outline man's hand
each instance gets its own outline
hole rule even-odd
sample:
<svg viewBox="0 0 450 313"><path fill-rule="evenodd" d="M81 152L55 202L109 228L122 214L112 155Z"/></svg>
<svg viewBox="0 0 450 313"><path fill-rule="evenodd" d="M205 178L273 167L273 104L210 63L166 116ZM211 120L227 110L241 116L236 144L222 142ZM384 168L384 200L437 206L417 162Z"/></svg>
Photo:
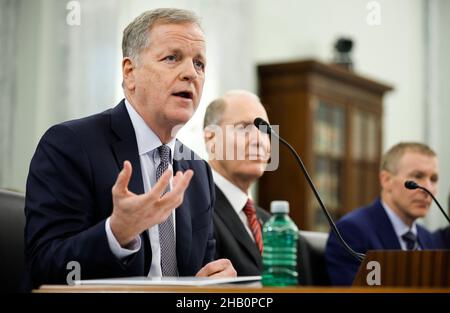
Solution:
<svg viewBox="0 0 450 313"><path fill-rule="evenodd" d="M163 195L163 194L169 184L172 171L166 170L158 181L149 192L141 195L136 195L128 190L128 185L131 177L132 167L130 161L125 161L124 166L117 179L112 189L113 205L113 212L110 219L110 227L116 239L123 248L128 244L142 232L147 229L166 220L170 215L174 209L178 207L183 202L184 194L193 175L193 170L187 170L185 173L179 172L174 176L172 181L173 189Z"/></svg>
<svg viewBox="0 0 450 313"><path fill-rule="evenodd" d="M237 275L236 271L233 266L230 260L226 259L219 259L206 264L196 275L196 277L213 277L217 278L222 277L236 277Z"/></svg>

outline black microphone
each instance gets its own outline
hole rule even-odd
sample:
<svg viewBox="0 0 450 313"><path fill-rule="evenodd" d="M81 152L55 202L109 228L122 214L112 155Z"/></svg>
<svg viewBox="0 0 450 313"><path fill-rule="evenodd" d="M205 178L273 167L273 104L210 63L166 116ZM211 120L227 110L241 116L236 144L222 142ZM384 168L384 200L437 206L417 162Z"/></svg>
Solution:
<svg viewBox="0 0 450 313"><path fill-rule="evenodd" d="M448 215L445 212L440 204L431 192L426 188L417 184L416 182L412 181L405 181L404 186L408 189L412 190L416 189L420 189L424 190L427 194L429 194L438 206L442 213L450 224L450 219Z"/></svg>
<svg viewBox="0 0 450 313"><path fill-rule="evenodd" d="M301 169L321 208L325 214L329 224L340 241L347 251L360 262L365 258L365 254L354 251L345 241L342 237L335 224L331 216L325 206L309 174L300 157L293 147L285 140L278 135L271 127L269 123L259 117L254 120L254 125L262 132L267 134L271 134L278 138L284 145L286 145L296 158L297 162Z"/></svg>
<svg viewBox="0 0 450 313"><path fill-rule="evenodd" d="M271 134L272 130L270 124L263 119L259 117L257 118L255 118L254 123L255 126L261 131L267 134Z"/></svg>

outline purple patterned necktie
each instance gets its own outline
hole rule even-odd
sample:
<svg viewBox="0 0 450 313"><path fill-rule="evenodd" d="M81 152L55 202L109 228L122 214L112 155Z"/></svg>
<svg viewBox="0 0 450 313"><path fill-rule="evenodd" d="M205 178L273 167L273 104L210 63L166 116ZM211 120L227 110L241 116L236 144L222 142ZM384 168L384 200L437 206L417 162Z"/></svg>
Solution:
<svg viewBox="0 0 450 313"><path fill-rule="evenodd" d="M161 264L162 276L178 276L176 251L175 236L173 217L173 212L168 218L159 225L159 236L161 255ZM157 168L156 173L156 181L158 181L165 171L168 169L170 160L170 148L164 144L157 148L160 156L160 163Z"/></svg>

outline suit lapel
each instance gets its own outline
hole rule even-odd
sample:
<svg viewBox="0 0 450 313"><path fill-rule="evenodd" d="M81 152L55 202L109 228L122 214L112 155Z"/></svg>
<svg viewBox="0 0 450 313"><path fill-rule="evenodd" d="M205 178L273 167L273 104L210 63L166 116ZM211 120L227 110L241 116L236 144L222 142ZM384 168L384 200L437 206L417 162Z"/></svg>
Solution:
<svg viewBox="0 0 450 313"><path fill-rule="evenodd" d="M124 100L111 111L111 127L118 139L117 141L112 143L112 149L116 158L119 171L123 168L123 162L126 160L130 161L132 166L132 174L129 185L129 190L137 194L141 194L144 193L144 189L142 179L142 175L138 149L137 145L136 136L130 118L126 109Z"/></svg>
<svg viewBox="0 0 450 313"><path fill-rule="evenodd" d="M180 274L188 271L188 266L187 261L190 260L190 256L192 240L192 228L189 197L184 197L183 202L175 211L176 217L176 248L178 269ZM180 155L179 153L182 149L182 144L177 140L175 147L173 162L173 172L175 175L178 170L183 172L189 168L189 164L184 160L180 159Z"/></svg>
<svg viewBox="0 0 450 313"><path fill-rule="evenodd" d="M255 243L250 237L241 220L233 208L228 200L220 189L215 185L216 199L215 212L227 227L234 237L243 247L246 250L250 253L251 257L257 266L259 267L261 262L261 256L259 251Z"/></svg>
<svg viewBox="0 0 450 313"><path fill-rule="evenodd" d="M130 191L136 194L144 194L144 189L139 154L137 144L136 137L132 123L125 106L125 102L123 99L122 102L113 109L111 111L111 128L116 137L116 140L112 142L111 147L117 162L118 172L122 171L124 161L129 160L132 166L132 175L128 187ZM148 231L148 230L140 235L145 247L144 262L145 272L148 273L151 265L152 254Z"/></svg>
<svg viewBox="0 0 450 313"><path fill-rule="evenodd" d="M374 204L371 210L372 219L373 227L376 231L376 234L386 249L397 249L397 250L401 249L400 243L395 232L394 228L387 215L379 199Z"/></svg>
<svg viewBox="0 0 450 313"><path fill-rule="evenodd" d="M423 249L434 249L435 247L435 246L431 240L430 239L429 241L430 237L426 229L423 228L419 225L417 225L417 235L420 246Z"/></svg>

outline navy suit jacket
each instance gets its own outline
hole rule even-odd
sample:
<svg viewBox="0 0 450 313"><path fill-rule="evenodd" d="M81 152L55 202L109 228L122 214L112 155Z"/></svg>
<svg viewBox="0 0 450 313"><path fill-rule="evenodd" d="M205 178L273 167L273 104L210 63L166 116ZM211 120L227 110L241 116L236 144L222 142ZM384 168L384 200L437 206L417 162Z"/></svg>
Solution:
<svg viewBox="0 0 450 313"><path fill-rule="evenodd" d="M434 240L438 246L444 249L450 249L450 226L447 226L447 227L436 230L432 235Z"/></svg>
<svg viewBox="0 0 450 313"><path fill-rule="evenodd" d="M337 224L337 226L343 238L355 252L365 253L369 250L384 250L388 249L401 250L401 246L394 229L379 199L368 206L351 212L343 217ZM327 242L325 255L328 271L332 284L337 285L351 285L354 279L360 264L355 258L348 253L338 240L334 232L330 232L329 238ZM429 232L421 226L417 224L418 239L422 249L433 249L437 248Z"/></svg>
<svg viewBox="0 0 450 313"><path fill-rule="evenodd" d="M139 251L124 260L120 260L114 256L109 247L105 230L105 220L111 215L113 206L111 191L125 160L130 160L133 170L128 189L137 194L144 193L140 162L135 133L123 100L114 108L93 116L56 125L49 129L42 138L31 161L27 183L25 211L26 217L26 225L25 230L27 267L33 288L45 283L65 284L69 270L65 268L70 261L77 261L81 266L81 279L134 276L147 275L150 269L152 253L147 231L141 234L142 245ZM174 172L190 169L194 170L194 175L186 191L182 205L176 209L176 245L178 268L180 276L193 276L202 266L213 260L215 246L212 217L215 194L213 178L208 164L183 145L176 141L173 166Z"/></svg>
<svg viewBox="0 0 450 313"><path fill-rule="evenodd" d="M216 241L216 251L215 256L217 259L222 258L226 258L230 260L234 267L238 276L254 276L261 275L262 269L262 258L257 246L250 236L235 210L221 190L216 185L216 200L213 218L214 222L214 237ZM270 218L270 214L261 208L256 207L256 213L261 225L262 225Z"/></svg>

